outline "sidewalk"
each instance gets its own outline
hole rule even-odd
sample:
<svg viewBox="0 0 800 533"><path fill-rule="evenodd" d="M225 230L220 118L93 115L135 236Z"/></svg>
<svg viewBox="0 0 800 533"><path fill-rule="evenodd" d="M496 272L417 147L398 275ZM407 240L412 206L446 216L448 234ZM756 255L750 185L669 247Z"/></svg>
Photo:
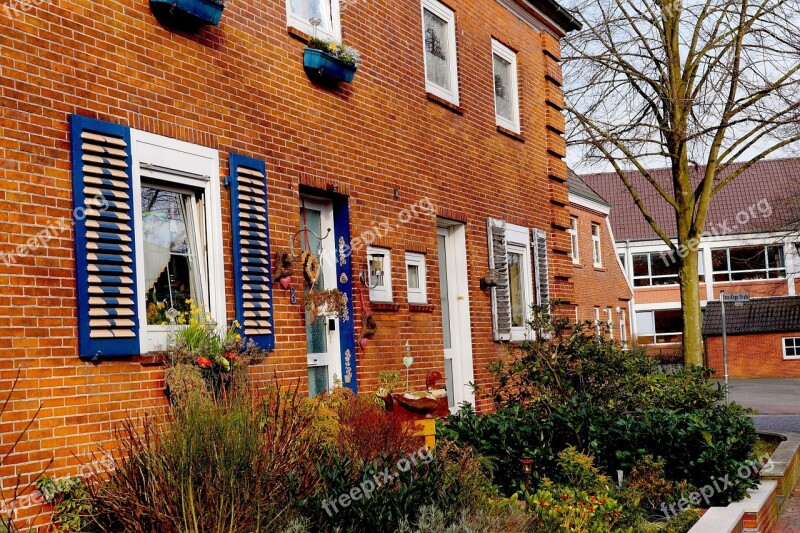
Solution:
<svg viewBox="0 0 800 533"><path fill-rule="evenodd" d="M786 502L773 530L772 533L800 533L800 482L795 487L788 501Z"/></svg>

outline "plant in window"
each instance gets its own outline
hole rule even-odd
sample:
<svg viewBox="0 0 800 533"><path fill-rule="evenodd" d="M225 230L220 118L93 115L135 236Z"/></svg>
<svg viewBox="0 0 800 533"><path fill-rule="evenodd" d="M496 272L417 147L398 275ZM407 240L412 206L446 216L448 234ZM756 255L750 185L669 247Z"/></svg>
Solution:
<svg viewBox="0 0 800 533"><path fill-rule="evenodd" d="M336 42L314 37L310 40L307 47L304 51L304 67L309 76L321 79L323 81L330 80L351 83L361 59L360 53L353 47Z"/></svg>

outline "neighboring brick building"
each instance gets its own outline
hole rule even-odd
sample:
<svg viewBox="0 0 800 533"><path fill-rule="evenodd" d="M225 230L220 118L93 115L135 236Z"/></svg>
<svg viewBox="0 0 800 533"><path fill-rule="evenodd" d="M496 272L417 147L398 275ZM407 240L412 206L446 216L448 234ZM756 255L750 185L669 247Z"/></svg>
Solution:
<svg viewBox="0 0 800 533"><path fill-rule="evenodd" d="M5 6L0 44L1 159L0 166L0 390L8 390L18 370L21 376L0 433L1 455L42 402L42 410L0 476L5 492L18 471L24 484L52 459L56 476L73 471L77 459L111 440L114 426L127 416L165 408L163 369L152 354L165 344L167 330L148 311L153 300L177 302L190 295L224 325L239 317L249 335L274 351L252 371L256 379L297 379L313 393L339 379L352 389L373 390L380 369L399 370L407 342L414 359L410 377L418 387L431 369L447 372L453 403L473 399L469 382L485 386L492 382L488 364L507 353L495 340L524 336L518 311L548 298L573 299L567 197L559 38L578 24L552 0L506 0L397 2L356 0L229 2L219 26L176 32L158 23L146 2L124 3L102 0L89 4L65 0ZM293 280L297 299L270 279L276 251L288 249L301 226L330 238L293 244L322 250L325 286L340 288L348 297L348 312L337 320L306 327L299 266ZM347 41L364 57L352 84L314 84L303 69L303 49L311 31ZM361 329L360 292L370 292L378 332L363 351L356 341ZM507 282L500 290L481 290L479 282L492 264ZM372 268L374 290L357 280ZM307 20L313 16L322 20L315 30Z"/></svg>
<svg viewBox="0 0 800 533"><path fill-rule="evenodd" d="M747 302L725 303L729 377L800 377L800 296L784 296L780 297L754 298ZM717 370L717 378L724 375L721 308L719 300L708 303L705 309L703 329L706 340L706 358L708 366Z"/></svg>
<svg viewBox="0 0 800 533"><path fill-rule="evenodd" d="M626 344L629 339L630 329L632 289L626 278L615 249L614 234L608 221L611 206L579 177L569 170L568 177L570 223L571 255L573 262L573 281L575 289L575 318L576 322L597 321L608 323L610 337Z"/></svg>
<svg viewBox="0 0 800 533"><path fill-rule="evenodd" d="M712 201L704 234L699 244L701 305L705 308L719 299L720 292L747 292L753 297L793 296L798 293L800 258L798 252L797 201L800 196L800 158L759 161L719 192ZM613 206L610 219L617 241L617 250L633 285L636 316L633 324L638 342L652 352L670 356L681 352L682 322L676 262L665 244L646 222L625 186L615 173L581 176ZM632 172L630 176L650 214L669 235L675 235L674 211L640 174ZM793 368L794 361L776 366L765 362L762 370L755 371L762 357L770 358L759 350L739 351L752 345L740 345L730 351L731 361L737 358L736 368L758 375L783 375L781 368ZM650 171L658 180L668 183L670 176L668 168ZM708 350L713 353L712 347L719 341L711 338ZM713 356L709 361L716 370L717 360ZM705 168L700 167L694 171L701 174Z"/></svg>

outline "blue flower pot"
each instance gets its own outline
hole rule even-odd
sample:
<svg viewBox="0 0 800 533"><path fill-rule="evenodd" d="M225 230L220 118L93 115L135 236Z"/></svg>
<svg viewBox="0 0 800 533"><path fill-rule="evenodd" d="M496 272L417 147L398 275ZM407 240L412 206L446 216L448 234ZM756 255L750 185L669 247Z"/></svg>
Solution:
<svg viewBox="0 0 800 533"><path fill-rule="evenodd" d="M312 79L317 78L324 80L333 80L347 83L351 83L358 68L348 65L319 49L304 48L304 68L306 72Z"/></svg>
<svg viewBox="0 0 800 533"><path fill-rule="evenodd" d="M150 7L157 19L168 25L177 26L198 26L208 24L217 25L220 21L224 6L211 0L150 0Z"/></svg>

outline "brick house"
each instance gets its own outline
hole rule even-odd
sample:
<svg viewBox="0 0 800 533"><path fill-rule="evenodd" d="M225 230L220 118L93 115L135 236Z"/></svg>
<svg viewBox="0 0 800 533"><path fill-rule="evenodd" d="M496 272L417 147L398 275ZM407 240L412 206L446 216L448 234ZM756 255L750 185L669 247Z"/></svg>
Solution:
<svg viewBox="0 0 800 533"><path fill-rule="evenodd" d="M603 322L609 325L609 337L627 344L629 338L633 290L626 277L616 252L613 232L609 220L611 206L576 174L569 170L568 177L570 224L568 231L571 242L571 256L573 264L572 280L575 288L575 321L581 323L586 321Z"/></svg>
<svg viewBox="0 0 800 533"><path fill-rule="evenodd" d="M774 297L753 298L749 302L725 303L726 332L728 348L728 372L730 377L800 377L800 296L780 296ZM721 305L720 301L708 302L704 312L703 329L708 366L717 369L719 378L723 376L723 355Z"/></svg>
<svg viewBox="0 0 800 533"><path fill-rule="evenodd" d="M800 195L800 159L761 160L724 188L712 201L704 234L699 242L701 306L705 309L720 298L720 293L748 292L753 298L768 298L758 305L778 305L776 297L794 296L798 293L799 253L800 235L797 231L796 203ZM581 176L613 206L610 219L615 234L617 252L634 287L635 339L650 351L668 357L680 352L682 323L676 262L665 244L645 221L621 180L614 173ZM787 361L776 366L772 357L765 354L753 344L743 343L730 351L731 360L741 358L734 368L752 373L743 375L784 375L794 363ZM668 234L675 235L675 219L670 207L639 173L630 173L650 214ZM711 333L707 349L709 362L714 368L722 360L715 333ZM669 171L665 169L651 172L666 184L669 179ZM760 333L772 336L771 344L781 344L780 334L766 330ZM763 356L772 362L756 370ZM750 331L747 338L755 340L757 332ZM703 166L695 172L704 172Z"/></svg>
<svg viewBox="0 0 800 533"><path fill-rule="evenodd" d="M170 334L153 302L180 308L189 296L223 325L239 319L246 334L272 353L251 371L255 379L298 380L312 396L338 380L354 390L375 390L379 370L399 370L407 350L415 357L410 378L419 387L431 369L446 373L451 404L474 400L470 383L489 385L488 364L507 353L501 342L526 338L523 313L528 306L555 298L573 301L565 154L559 39L578 23L553 0L422 0L418 3L347 0L229 3L218 26L174 30L158 21L146 2L126 3L103 0L88 5L69 0L4 5L2 35L0 205L0 389L8 391L19 370L20 377L0 433L1 454L42 404L42 409L0 476L3 491L19 471L25 484L51 461L55 476L75 471L76 459L111 441L113 427L127 416L166 409L159 353ZM322 256L323 287L343 290L348 310L335 320L307 321L302 305L303 279L298 265L288 289L273 283L275 256L280 249L297 255L305 247ZM320 83L303 69L303 48L314 31L319 37L342 38L364 57L351 84ZM364 350L357 341L367 306L379 328ZM480 282L491 266L499 279L498 288L482 290Z"/></svg>

